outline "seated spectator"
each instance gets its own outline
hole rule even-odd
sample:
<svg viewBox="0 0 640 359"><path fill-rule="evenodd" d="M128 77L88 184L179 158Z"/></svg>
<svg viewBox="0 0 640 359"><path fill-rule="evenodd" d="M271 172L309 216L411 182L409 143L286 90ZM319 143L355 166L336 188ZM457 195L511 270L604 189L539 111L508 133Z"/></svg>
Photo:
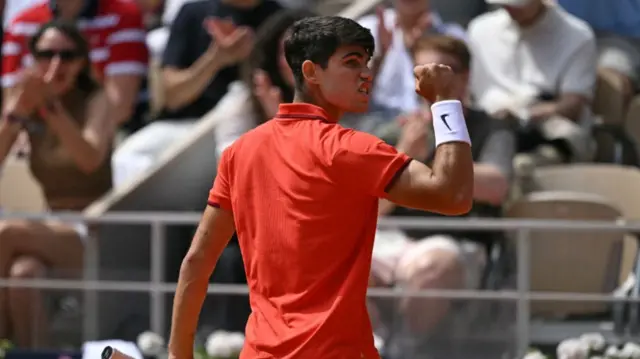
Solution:
<svg viewBox="0 0 640 359"><path fill-rule="evenodd" d="M5 112L0 125L0 164L4 161L21 130L27 133L31 149L29 158L31 171L41 186L50 209L54 211L67 210L79 212L111 188L110 150L116 129L116 121L109 111L109 97L92 79L88 45L79 31L71 24L55 21L40 27L28 44L29 52L34 58L33 65L24 70L16 80L14 90L6 100ZM0 220L0 278L26 279L43 276L49 271L65 275L75 275L82 269L83 241L87 234L87 228L80 223L67 223L51 218L43 222L12 220ZM46 346L46 333L42 332L48 327L39 291L19 288L0 290L0 338L11 337L19 347L29 347L35 344Z"/></svg>
<svg viewBox="0 0 640 359"><path fill-rule="evenodd" d="M21 69L32 61L27 46L28 39L37 32L40 26L55 18L76 22L89 44L94 77L101 83L109 100L108 110L119 125L131 119L137 102L140 85L146 73L147 61L147 52L145 44L145 33L141 14L135 3L127 0L44 0L20 13L11 21L3 39L2 82L5 93L10 91L17 83Z"/></svg>
<svg viewBox="0 0 640 359"><path fill-rule="evenodd" d="M162 61L162 81L167 110L161 117L127 139L114 153L114 185L118 186L139 175L151 167L164 151L172 144L188 136L196 122L208 114L225 94L230 83L238 79L238 64L248 56L254 44L254 30L270 16L282 7L273 0L201 0L184 4L173 23Z"/></svg>
<svg viewBox="0 0 640 359"><path fill-rule="evenodd" d="M378 8L375 15L364 16L358 23L372 31L376 44L376 53L372 61L372 68L376 77L372 98L372 112L382 112L386 120L391 120L401 112L411 112L417 110L419 106L418 97L415 93L415 82L413 74L413 62L410 54L410 50L417 39L426 33L439 33L462 38L466 37L464 30L460 25L444 23L436 11L431 8L429 0L395 0L393 9Z"/></svg>
<svg viewBox="0 0 640 359"><path fill-rule="evenodd" d="M479 289L487 260L488 248L498 237L488 232L449 232L436 230L379 230L375 238L370 282L371 286L396 286L413 290L428 289ZM413 55L416 64L438 63L450 66L455 73L454 86L458 98L463 100L466 122L473 145L472 151L474 162L474 205L468 216L475 217L500 217L501 207L508 194L512 170L512 162L515 151L515 135L505 122L494 118L482 111L472 108L465 99L468 91L469 69L471 56L464 42L458 39L446 36L432 36L418 39L414 47ZM417 112L402 116L380 136L416 160L431 163L434 153L431 112L424 103L425 108ZM416 336L430 334L449 312L451 301L443 298L406 298L393 311L398 310L410 332ZM391 202L382 200L379 207L380 215L419 216L438 216L433 214L397 207ZM380 301L371 307L375 330L384 335L385 330L396 331L377 309Z"/></svg>
<svg viewBox="0 0 640 359"><path fill-rule="evenodd" d="M590 107L596 80L596 48L594 35L588 25L557 6L541 0L487 0L487 2L500 5L499 9L480 16L472 21L468 30L468 38L473 54L471 89L473 98L482 109L499 117L515 116L520 120L519 151L527 153L516 160L516 175L526 177L533 166L540 165L591 160L593 149L589 130L592 120Z"/></svg>
<svg viewBox="0 0 640 359"><path fill-rule="evenodd" d="M624 94L627 104L632 96L640 87L640 7L637 2L631 1L587 0L556 0L564 9L585 21L595 30L598 48L598 66L601 71L605 71L616 77L620 77L625 85Z"/></svg>
<svg viewBox="0 0 640 359"><path fill-rule="evenodd" d="M178 13L186 3L196 1L194 0L165 0L163 6L161 21L161 23L159 27L149 32L146 40L147 45L151 54L154 59L160 59L164 53L169 37L171 27ZM147 2L153 2L153 0L147 0ZM137 0L141 2L146 0Z"/></svg>
<svg viewBox="0 0 640 359"><path fill-rule="evenodd" d="M294 92L294 81L293 74L284 55L284 39L287 30L295 21L314 14L305 10L282 10L269 18L257 31L254 47L249 57L242 65L242 80L235 81L229 87L229 91L219 103L218 108L224 114L224 119L216 128L217 156L221 155L222 151L241 135L251 129L269 120L275 116L280 102L292 102Z"/></svg>

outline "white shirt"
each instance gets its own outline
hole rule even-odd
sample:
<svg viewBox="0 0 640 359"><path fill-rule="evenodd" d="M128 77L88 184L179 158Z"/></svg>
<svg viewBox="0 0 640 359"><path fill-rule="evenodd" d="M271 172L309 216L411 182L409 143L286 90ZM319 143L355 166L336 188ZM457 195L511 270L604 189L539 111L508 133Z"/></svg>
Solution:
<svg viewBox="0 0 640 359"><path fill-rule="evenodd" d="M219 158L223 151L242 135L256 126L258 122L251 100L251 93L248 87L241 81L234 81L229 86L228 91L218 103L213 111L221 117L216 126L214 132L216 147L216 153Z"/></svg>
<svg viewBox="0 0 640 359"><path fill-rule="evenodd" d="M500 9L480 16L470 23L468 31L468 40L473 55L471 73L471 92L480 107L490 113L510 108L515 114L522 114L529 105L536 101L539 95L545 93L556 96L566 93L580 94L590 99L593 95L596 81L596 46L594 34L587 24L556 6L550 6L539 22L528 28L522 29L512 20L506 11Z"/></svg>
<svg viewBox="0 0 640 359"><path fill-rule="evenodd" d="M384 19L386 27L393 30L393 38L392 43L379 70L372 96L373 104L392 109L397 109L407 113L419 109L419 101L415 91L415 81L413 73L414 62L404 42L402 30L396 26L396 13L394 9L386 9L384 13ZM445 24L437 14L433 13L433 26L435 30L441 33L464 39L465 31L461 26L454 24ZM375 39L376 49L380 48L378 36L378 20L376 14L363 17L358 21L362 26L370 30Z"/></svg>

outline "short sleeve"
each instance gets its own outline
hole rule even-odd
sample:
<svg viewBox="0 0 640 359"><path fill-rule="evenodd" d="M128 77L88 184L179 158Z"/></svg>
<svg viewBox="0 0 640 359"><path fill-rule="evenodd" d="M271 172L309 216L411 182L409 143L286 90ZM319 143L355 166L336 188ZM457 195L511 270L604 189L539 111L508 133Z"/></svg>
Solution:
<svg viewBox="0 0 640 359"><path fill-rule="evenodd" d="M181 69L188 68L191 64L188 60L188 50L189 43L193 40L192 21L191 17L193 4L185 4L178 13L170 28L169 38L165 48L162 60L162 66L169 66Z"/></svg>
<svg viewBox="0 0 640 359"><path fill-rule="evenodd" d="M229 168L230 154L232 148L227 148L222 154L219 160L217 173L212 187L209 193L208 201L208 205L224 209L232 212L231 195L230 191L231 189Z"/></svg>
<svg viewBox="0 0 640 359"><path fill-rule="evenodd" d="M148 54L145 40L146 38L146 32L144 27L142 14L135 4L127 4L128 6L122 8L119 22L113 33L108 36L107 43L109 50L109 59L104 71L107 76L126 75L145 75L147 70Z"/></svg>
<svg viewBox="0 0 640 359"><path fill-rule="evenodd" d="M338 184L343 185L350 190L362 192L377 197L386 197L386 191L392 182L410 162L411 158L404 153L400 153L393 147L374 136L361 132L349 130L339 139L338 148L333 157L332 166L334 176L338 179Z"/></svg>
<svg viewBox="0 0 640 359"><path fill-rule="evenodd" d="M573 93L583 95L590 99L593 97L596 82L597 66L597 53L595 40L592 36L577 49L573 55L566 68L561 79L560 88L560 94L565 93Z"/></svg>
<svg viewBox="0 0 640 359"><path fill-rule="evenodd" d="M17 33L20 27L20 20L15 20L9 25L4 34L2 46L2 88L11 88L17 84L19 77L19 73L22 67L23 58L26 56L27 52L24 36Z"/></svg>

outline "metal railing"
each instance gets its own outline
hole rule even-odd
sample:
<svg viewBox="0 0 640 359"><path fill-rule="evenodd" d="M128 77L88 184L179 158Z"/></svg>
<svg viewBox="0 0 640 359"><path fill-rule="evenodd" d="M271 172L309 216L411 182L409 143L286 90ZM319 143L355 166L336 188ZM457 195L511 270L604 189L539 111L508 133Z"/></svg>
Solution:
<svg viewBox="0 0 640 359"><path fill-rule="evenodd" d="M598 301L617 302L621 301L640 302L640 298L632 298L595 294L547 292L530 292L530 231L582 231L640 233L640 222L629 223L624 221L610 222L585 221L545 220L426 218L380 218L379 228L390 228L468 231L500 231L516 233L517 282L515 290L486 291L472 290L428 290L414 291L374 288L369 290L369 296L396 298L406 296L436 298L516 301L516 336L518 353L524 354L530 345L530 301ZM106 213L99 217L89 217L77 214L1 214L0 219L39 220L53 218L62 221L76 222L81 221L88 224L147 224L151 226L151 278L150 282L118 281L99 281L97 240L89 237L86 244L84 276L82 280L59 280L55 279L15 280L0 279L0 288L19 287L46 289L80 290L85 291L83 333L86 340L97 338L98 309L96 291L132 292L146 292L150 294L151 330L162 334L165 327L165 294L175 292L176 283L164 283L166 225L198 224L200 213L138 212ZM213 284L208 290L208 294L248 294L246 285Z"/></svg>

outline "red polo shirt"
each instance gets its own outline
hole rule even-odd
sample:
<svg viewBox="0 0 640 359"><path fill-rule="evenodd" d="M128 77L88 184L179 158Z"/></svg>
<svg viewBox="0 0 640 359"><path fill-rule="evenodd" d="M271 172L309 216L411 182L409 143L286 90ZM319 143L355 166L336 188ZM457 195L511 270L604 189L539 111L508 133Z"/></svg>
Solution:
<svg viewBox="0 0 640 359"><path fill-rule="evenodd" d="M276 117L246 134L225 150L220 160L218 174L209 195L209 204L232 211L246 269L252 312L246 328L246 343L240 358L312 359L379 358L373 343L372 332L366 306L366 293L377 217L378 197L385 197L385 189L397 173L409 163L410 158L371 135L344 128L331 119L323 109L309 104L282 104Z"/></svg>

